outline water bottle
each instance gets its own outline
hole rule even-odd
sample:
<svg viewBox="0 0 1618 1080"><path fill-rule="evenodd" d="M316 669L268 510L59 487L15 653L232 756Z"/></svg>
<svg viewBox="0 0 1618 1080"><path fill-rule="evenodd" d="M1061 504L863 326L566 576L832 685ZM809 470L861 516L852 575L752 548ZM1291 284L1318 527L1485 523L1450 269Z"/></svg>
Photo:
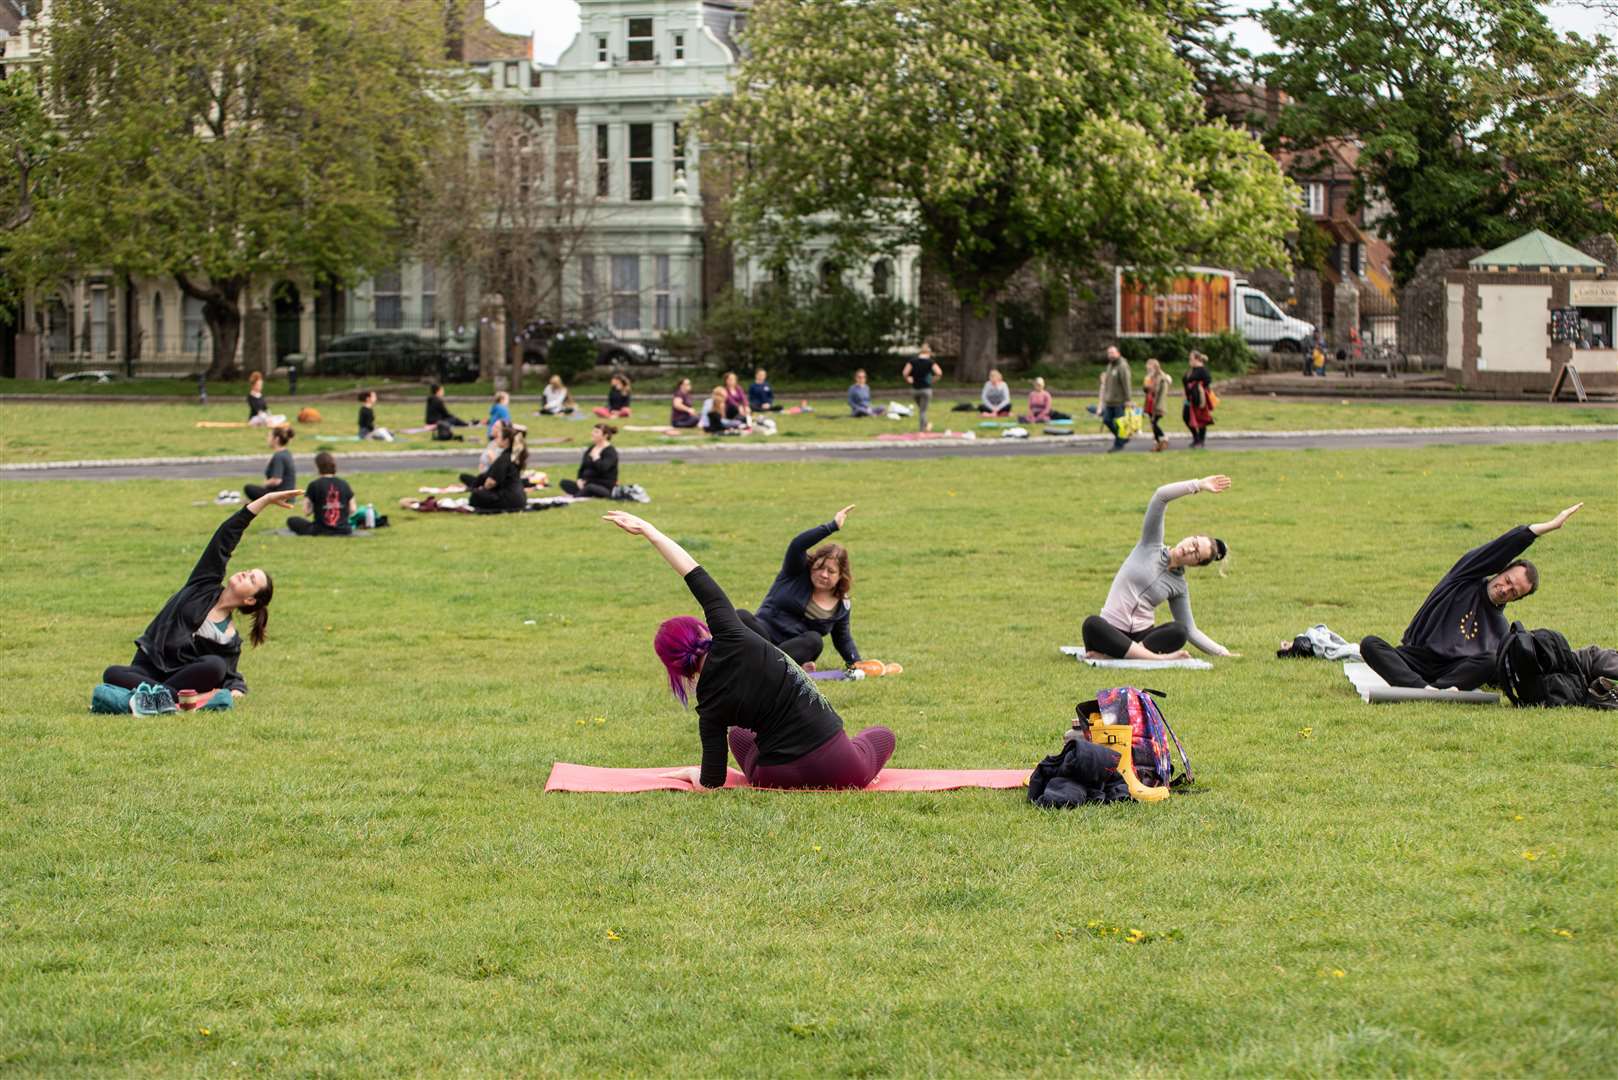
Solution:
<svg viewBox="0 0 1618 1080"><path fill-rule="evenodd" d="M376 516L373 504L366 504L364 515L365 528L370 529L375 529Z"/></svg>

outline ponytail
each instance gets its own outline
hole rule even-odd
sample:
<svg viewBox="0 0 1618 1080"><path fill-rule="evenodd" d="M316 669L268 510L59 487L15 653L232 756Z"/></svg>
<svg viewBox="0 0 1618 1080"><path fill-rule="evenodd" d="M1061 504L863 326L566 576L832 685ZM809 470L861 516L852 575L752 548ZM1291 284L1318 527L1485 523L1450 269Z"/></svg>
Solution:
<svg viewBox="0 0 1618 1080"><path fill-rule="evenodd" d="M513 463L519 471L525 468L528 460L528 449L526 445L526 428L519 426L513 426L512 440L510 449Z"/></svg>
<svg viewBox="0 0 1618 1080"><path fill-rule="evenodd" d="M252 647L257 648L263 644L267 637L268 607L273 597L273 582L267 572L265 573L266 585L254 596L254 603L251 609L252 625L249 636Z"/></svg>

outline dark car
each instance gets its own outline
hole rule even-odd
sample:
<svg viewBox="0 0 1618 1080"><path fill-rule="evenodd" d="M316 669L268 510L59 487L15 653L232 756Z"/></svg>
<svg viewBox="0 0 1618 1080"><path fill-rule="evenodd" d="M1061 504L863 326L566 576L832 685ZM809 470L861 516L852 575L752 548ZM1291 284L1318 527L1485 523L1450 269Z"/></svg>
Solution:
<svg viewBox="0 0 1618 1080"><path fill-rule="evenodd" d="M452 336L444 340L425 337L409 331L367 331L342 335L329 339L320 352L317 367L319 373L327 375L395 375L429 377L451 382L473 381L478 376L475 349L469 340Z"/></svg>
<svg viewBox="0 0 1618 1080"><path fill-rule="evenodd" d="M575 322L560 323L549 320L537 320L528 324L517 336L524 364L543 364L551 342L563 335L582 335L591 338L596 344L598 364L613 367L658 363L660 351L654 346L624 340L617 337L607 328L599 324Z"/></svg>

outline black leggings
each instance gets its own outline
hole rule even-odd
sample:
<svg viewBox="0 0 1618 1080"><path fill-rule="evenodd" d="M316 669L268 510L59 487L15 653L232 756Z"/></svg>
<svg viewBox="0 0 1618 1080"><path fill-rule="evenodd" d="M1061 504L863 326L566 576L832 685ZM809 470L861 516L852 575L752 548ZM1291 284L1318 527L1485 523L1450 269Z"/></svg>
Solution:
<svg viewBox="0 0 1618 1080"><path fill-rule="evenodd" d="M1091 615L1082 624L1082 637L1086 649L1119 659L1125 658L1131 645L1138 642L1154 653L1171 653L1182 649L1187 641L1187 632L1184 626L1175 620L1137 632L1124 632L1097 615Z"/></svg>
<svg viewBox="0 0 1618 1080"><path fill-rule="evenodd" d="M1496 663L1492 653L1461 657L1445 657L1419 646L1402 645L1395 647L1379 637L1369 636L1360 641L1361 658L1391 686L1417 688L1427 686L1472 690L1496 680Z"/></svg>
<svg viewBox="0 0 1618 1080"><path fill-rule="evenodd" d="M1165 435L1161 427L1161 417L1154 415L1150 418L1154 437L1158 441L1164 441Z"/></svg>
<svg viewBox="0 0 1618 1080"><path fill-rule="evenodd" d="M223 686L229 674L229 668L224 659L216 655L210 655L188 664L165 676L156 672L155 666L144 652L138 651L131 664L109 666L103 671L102 682L132 690L142 683L164 685L177 692L181 690L212 691Z"/></svg>
<svg viewBox="0 0 1618 1080"><path fill-rule="evenodd" d="M778 647L784 653L800 665L815 661L825 648L823 635L811 629L795 635L784 636L749 610L737 609L738 617L747 628Z"/></svg>
<svg viewBox="0 0 1618 1080"><path fill-rule="evenodd" d="M480 489L469 492L468 502L474 509L485 510L514 511L525 509L527 504L526 493L522 496L520 501L511 500L502 489Z"/></svg>
<svg viewBox="0 0 1618 1080"><path fill-rule="evenodd" d="M587 482L582 484L570 479L561 479L560 486L564 493L574 496L601 498L612 498L612 490L606 486L596 482Z"/></svg>

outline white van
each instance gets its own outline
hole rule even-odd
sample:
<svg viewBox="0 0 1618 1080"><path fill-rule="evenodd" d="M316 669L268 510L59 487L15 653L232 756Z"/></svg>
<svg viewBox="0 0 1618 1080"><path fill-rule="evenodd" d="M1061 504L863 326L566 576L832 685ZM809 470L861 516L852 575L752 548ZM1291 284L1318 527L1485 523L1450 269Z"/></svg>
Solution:
<svg viewBox="0 0 1618 1080"><path fill-rule="evenodd" d="M1269 349L1280 352L1302 352L1310 342L1316 330L1315 325L1287 314L1265 293L1240 278L1235 283L1235 323L1238 333L1256 350Z"/></svg>

